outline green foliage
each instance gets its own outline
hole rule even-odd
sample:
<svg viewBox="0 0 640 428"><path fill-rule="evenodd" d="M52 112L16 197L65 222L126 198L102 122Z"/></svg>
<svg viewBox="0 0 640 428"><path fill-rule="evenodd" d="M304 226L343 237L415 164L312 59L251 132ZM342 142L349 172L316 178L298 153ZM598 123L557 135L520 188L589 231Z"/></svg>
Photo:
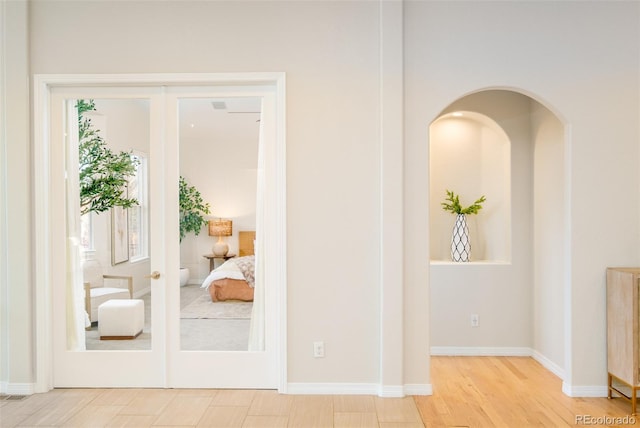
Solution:
<svg viewBox="0 0 640 428"><path fill-rule="evenodd" d="M210 213L210 208L209 203L204 202L199 191L194 186L190 186L182 176L180 176L179 183L179 206L180 228L180 241L185 237L188 232L192 232L196 235L199 234L203 226L209 222L203 216Z"/></svg>
<svg viewBox="0 0 640 428"><path fill-rule="evenodd" d="M459 196L452 191L446 190L447 195L446 202L441 203L445 211L451 212L455 214L477 214L480 209L482 209L482 203L486 201L486 199L484 195L478 199L471 205L465 208L462 207L459 200Z"/></svg>
<svg viewBox="0 0 640 428"><path fill-rule="evenodd" d="M128 208L138 204L137 199L126 197L126 191L129 178L135 175L138 161L133 158L130 152L114 153L107 145L103 138L98 134L99 130L94 129L90 119L83 116L84 112L96 110L94 100L78 100L76 107L78 111L79 141L79 175L81 215L91 212L99 213L106 211L112 207L117 206Z"/></svg>

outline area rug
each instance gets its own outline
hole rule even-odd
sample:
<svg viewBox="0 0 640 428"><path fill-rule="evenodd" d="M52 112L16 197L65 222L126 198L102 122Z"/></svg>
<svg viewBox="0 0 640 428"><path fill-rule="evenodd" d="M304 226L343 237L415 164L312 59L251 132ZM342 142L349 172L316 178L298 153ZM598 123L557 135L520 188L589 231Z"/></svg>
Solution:
<svg viewBox="0 0 640 428"><path fill-rule="evenodd" d="M198 297L191 303L181 310L180 319L250 319L252 310L252 302L229 301L221 302L212 302L208 293Z"/></svg>

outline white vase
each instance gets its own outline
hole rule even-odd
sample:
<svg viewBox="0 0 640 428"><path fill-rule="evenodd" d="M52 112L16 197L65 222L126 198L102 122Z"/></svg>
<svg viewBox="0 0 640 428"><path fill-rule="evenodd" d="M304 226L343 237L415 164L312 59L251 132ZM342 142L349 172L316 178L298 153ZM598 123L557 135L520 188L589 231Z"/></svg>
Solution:
<svg viewBox="0 0 640 428"><path fill-rule="evenodd" d="M451 242L451 257L454 262L469 262L470 258L471 250L469 235L469 231L466 220L466 214L458 214L454 225Z"/></svg>
<svg viewBox="0 0 640 428"><path fill-rule="evenodd" d="M189 277L190 273L188 268L180 268L180 285L181 287L186 285L189 279Z"/></svg>

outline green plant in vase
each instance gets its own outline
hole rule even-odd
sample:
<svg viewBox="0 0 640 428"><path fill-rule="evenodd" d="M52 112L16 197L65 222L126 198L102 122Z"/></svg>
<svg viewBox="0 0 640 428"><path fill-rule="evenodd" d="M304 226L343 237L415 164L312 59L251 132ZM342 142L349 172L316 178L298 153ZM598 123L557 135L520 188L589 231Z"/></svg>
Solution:
<svg viewBox="0 0 640 428"><path fill-rule="evenodd" d="M452 191L446 190L447 198L441 204L444 210L456 214L456 221L453 230L451 242L451 256L453 261L458 262L467 262L470 260L471 250L468 226L466 220L466 215L472 214L476 214L482 209L482 205L486 200L484 194L471 205L465 208L461 204L458 196Z"/></svg>
<svg viewBox="0 0 640 428"><path fill-rule="evenodd" d="M459 200L459 196L452 191L446 190L447 196L445 202L441 203L444 210L456 214L476 214L482 209L482 205L486 200L484 195L478 199L471 205L465 208L462 207Z"/></svg>

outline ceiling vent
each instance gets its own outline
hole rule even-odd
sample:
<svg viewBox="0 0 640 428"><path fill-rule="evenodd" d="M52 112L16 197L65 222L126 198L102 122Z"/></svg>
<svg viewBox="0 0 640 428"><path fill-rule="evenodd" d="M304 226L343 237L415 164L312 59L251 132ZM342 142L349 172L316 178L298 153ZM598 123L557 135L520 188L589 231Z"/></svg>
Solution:
<svg viewBox="0 0 640 428"><path fill-rule="evenodd" d="M226 110L227 108L227 106L225 102L223 101L214 101L213 100L212 105L215 110Z"/></svg>

